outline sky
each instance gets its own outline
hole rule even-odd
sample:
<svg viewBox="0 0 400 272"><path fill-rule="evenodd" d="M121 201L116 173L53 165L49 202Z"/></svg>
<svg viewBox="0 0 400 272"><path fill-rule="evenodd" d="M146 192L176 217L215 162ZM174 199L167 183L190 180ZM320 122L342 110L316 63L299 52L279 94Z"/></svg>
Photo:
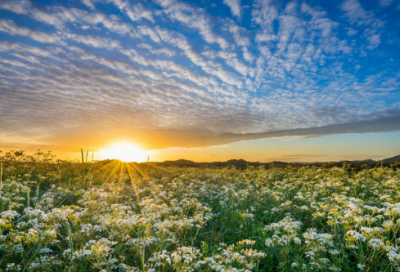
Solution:
<svg viewBox="0 0 400 272"><path fill-rule="evenodd" d="M400 0L286 1L259 0L251 1L236 0L196 1L158 0L40 0L0 0L0 150L51 151L60 158L79 158L81 148L94 152L118 142L131 142L140 147L152 160L189 159L196 161L219 161L242 158L251 161L326 161L348 159L382 159L400 154Z"/></svg>

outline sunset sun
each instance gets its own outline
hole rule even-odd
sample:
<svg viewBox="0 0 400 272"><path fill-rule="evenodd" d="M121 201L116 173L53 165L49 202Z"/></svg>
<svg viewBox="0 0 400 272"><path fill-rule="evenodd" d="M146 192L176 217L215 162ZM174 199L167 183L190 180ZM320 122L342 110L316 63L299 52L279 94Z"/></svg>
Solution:
<svg viewBox="0 0 400 272"><path fill-rule="evenodd" d="M140 148L134 144L127 142L120 142L122 143L117 143L110 146L106 148L100 150L100 156L104 159L116 159L120 160L124 162L141 162L146 161L146 155L144 151Z"/></svg>

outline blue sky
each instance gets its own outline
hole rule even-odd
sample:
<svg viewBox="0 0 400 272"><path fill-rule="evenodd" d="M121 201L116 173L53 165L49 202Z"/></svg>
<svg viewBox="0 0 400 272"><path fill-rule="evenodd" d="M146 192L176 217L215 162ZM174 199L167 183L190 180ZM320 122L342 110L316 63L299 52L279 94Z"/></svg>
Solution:
<svg viewBox="0 0 400 272"><path fill-rule="evenodd" d="M382 135L400 131L400 2L395 0L354 1L244 1L236 0L202 1L149 0L145 1L111 0L21 1L2 1L0 3L0 145L3 149L38 148L58 150L60 154L83 145L94 150L111 141L123 139L138 142L144 149L187 148L203 148L228 145L235 142L278 137L310 138L331 135L378 133Z"/></svg>

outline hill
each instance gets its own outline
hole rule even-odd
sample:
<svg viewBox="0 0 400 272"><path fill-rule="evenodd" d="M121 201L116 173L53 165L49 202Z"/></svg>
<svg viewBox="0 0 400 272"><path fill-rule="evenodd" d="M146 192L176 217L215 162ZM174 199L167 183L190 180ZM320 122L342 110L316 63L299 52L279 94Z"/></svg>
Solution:
<svg viewBox="0 0 400 272"><path fill-rule="evenodd" d="M371 167L380 166L389 166L397 162L400 164L400 155L376 161L371 159L361 160L356 160L350 161L348 160L336 162L324 162L302 163L297 162L293 163L277 161L269 162L250 162L243 159L233 159L223 162L220 161L216 162L196 162L189 160L181 159L173 161L155 162L151 163L158 166L165 167L169 166L184 167L214 167L218 168L231 167L235 167L239 169L244 169L250 166L255 167L263 166L268 168L272 166L276 167L285 168L289 166L298 167L306 165L325 166L336 166L340 167L344 164L350 165L353 168L359 169L365 166Z"/></svg>
<svg viewBox="0 0 400 272"><path fill-rule="evenodd" d="M399 155L397 156L396 156L389 158L383 160L383 161L388 162L393 162L400 161L400 155Z"/></svg>

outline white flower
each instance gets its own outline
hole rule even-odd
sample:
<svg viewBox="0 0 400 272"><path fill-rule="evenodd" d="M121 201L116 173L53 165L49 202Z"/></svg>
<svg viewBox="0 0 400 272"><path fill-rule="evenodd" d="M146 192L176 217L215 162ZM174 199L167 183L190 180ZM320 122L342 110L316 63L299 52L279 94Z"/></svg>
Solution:
<svg viewBox="0 0 400 272"><path fill-rule="evenodd" d="M366 241L366 237L354 230L349 230L347 233L347 234L352 236L353 237L358 240L360 240L364 242Z"/></svg>
<svg viewBox="0 0 400 272"><path fill-rule="evenodd" d="M364 270L365 266L366 265L358 264L357 263L357 268L361 269L359 270Z"/></svg>
<svg viewBox="0 0 400 272"><path fill-rule="evenodd" d="M267 247L271 247L273 244L273 243L272 239L268 238L265 240L265 244Z"/></svg>
<svg viewBox="0 0 400 272"><path fill-rule="evenodd" d="M384 244L380 239L371 239L369 242L369 244L372 248L376 250L381 248Z"/></svg>
<svg viewBox="0 0 400 272"><path fill-rule="evenodd" d="M0 216L3 218L6 218L13 219L17 217L20 217L20 214L18 212L11 210L7 210L9 211L5 211L1 213L0 212Z"/></svg>

